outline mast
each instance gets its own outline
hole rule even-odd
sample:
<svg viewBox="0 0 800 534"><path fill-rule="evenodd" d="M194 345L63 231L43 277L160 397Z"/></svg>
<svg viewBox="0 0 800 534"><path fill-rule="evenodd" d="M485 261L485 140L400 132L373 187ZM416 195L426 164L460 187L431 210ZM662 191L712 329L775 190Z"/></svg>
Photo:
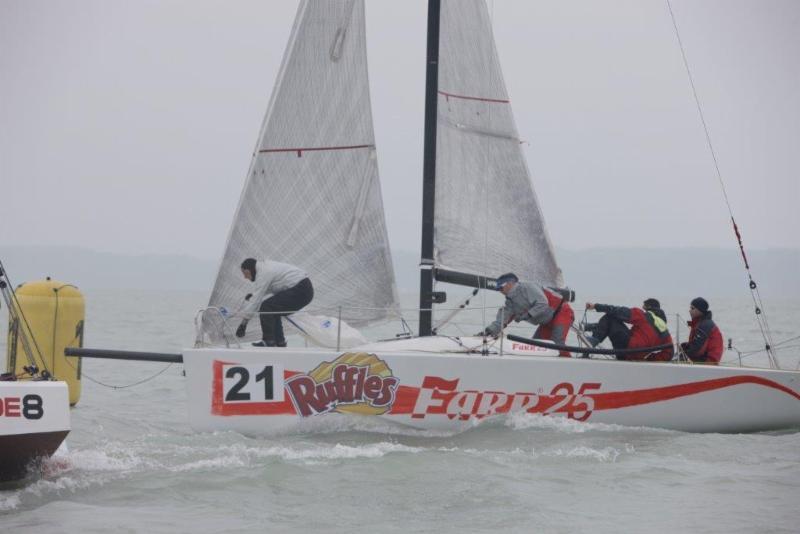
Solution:
<svg viewBox="0 0 800 534"><path fill-rule="evenodd" d="M439 50L440 0L428 0L428 11L426 78L426 91L424 143L423 179L422 230L420 272L419 336L429 336L432 332L433 251L434 211L436 166L437 111L438 95L438 68Z"/></svg>

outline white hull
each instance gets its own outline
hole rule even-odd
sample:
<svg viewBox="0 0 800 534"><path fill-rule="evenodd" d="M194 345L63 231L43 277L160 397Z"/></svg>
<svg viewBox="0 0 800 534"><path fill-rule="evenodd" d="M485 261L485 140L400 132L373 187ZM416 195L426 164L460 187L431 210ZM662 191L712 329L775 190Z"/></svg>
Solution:
<svg viewBox="0 0 800 534"><path fill-rule="evenodd" d="M59 447L70 430L69 394L66 382L36 381L1 381L0 386L0 481L13 480L24 477L28 466L35 459L52 455Z"/></svg>
<svg viewBox="0 0 800 534"><path fill-rule="evenodd" d="M778 370L668 363L625 362L556 357L552 352L509 343L504 355L456 352L458 345L450 338L429 338L372 344L342 352L311 349L189 349L184 352L191 426L198 431L234 430L247 435L267 435L308 430L310 421L333 420L340 414L370 415L414 429L458 432L494 416L520 412L567 417L574 420L699 432L749 432L800 427L800 372Z"/></svg>

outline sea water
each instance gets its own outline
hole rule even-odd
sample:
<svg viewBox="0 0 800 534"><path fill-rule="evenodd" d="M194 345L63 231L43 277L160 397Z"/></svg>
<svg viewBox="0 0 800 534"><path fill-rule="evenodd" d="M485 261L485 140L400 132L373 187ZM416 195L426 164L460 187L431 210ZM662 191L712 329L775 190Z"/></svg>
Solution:
<svg viewBox="0 0 800 534"><path fill-rule="evenodd" d="M22 483L0 489L0 528L5 532L106 532L369 531L654 532L797 532L800 519L800 432L778 432L740 435L698 434L577 422L555 417L521 415L490 421L457 436L406 430L356 418L309 435L254 439L231 432L196 434L186 424L187 404L181 366L152 363L84 360L83 394L77 407L72 410L72 431L63 450ZM127 291L87 291L86 347L176 352L193 341L193 315L206 299L205 293L154 293ZM720 327L744 351L763 345L748 299L711 301ZM771 301L767 309L776 342L799 335L800 301ZM784 368L798 365L799 342L789 342L780 354ZM665 310L684 313L688 299L666 299ZM452 327L478 331L482 325L461 319ZM766 364L763 353L745 357L745 363ZM600 302L637 305L632 299L608 298ZM400 331L399 325L387 325L382 333Z"/></svg>

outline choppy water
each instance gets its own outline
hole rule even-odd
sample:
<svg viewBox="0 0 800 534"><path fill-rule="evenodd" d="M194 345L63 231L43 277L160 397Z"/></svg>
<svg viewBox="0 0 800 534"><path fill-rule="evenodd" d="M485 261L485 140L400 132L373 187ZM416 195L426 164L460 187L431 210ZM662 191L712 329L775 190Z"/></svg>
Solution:
<svg viewBox="0 0 800 534"><path fill-rule="evenodd" d="M195 434L188 428L183 380L180 365L86 361L82 399L73 411L68 450L46 463L46 469L21 485L0 490L0 525L4 531L49 532L150 532L311 531L472 531L555 532L592 531L796 532L800 523L800 432L741 435L698 434L582 423L549 417L517 416L488 423L456 436L397 431L356 419L311 435L256 440L233 433ZM87 293L87 346L177 352L193 339L192 316L206 295L180 292L166 296L120 291ZM715 302L716 316L725 333L744 349L760 346L750 302L742 300ZM770 302L770 316L776 341L798 335L799 301ZM145 379L163 370L158 377L135 387L114 390L90 381L88 377L107 384L126 385ZM797 364L799 348L783 351L784 366ZM672 309L682 312L687 303L675 298ZM759 355L747 359L758 364Z"/></svg>

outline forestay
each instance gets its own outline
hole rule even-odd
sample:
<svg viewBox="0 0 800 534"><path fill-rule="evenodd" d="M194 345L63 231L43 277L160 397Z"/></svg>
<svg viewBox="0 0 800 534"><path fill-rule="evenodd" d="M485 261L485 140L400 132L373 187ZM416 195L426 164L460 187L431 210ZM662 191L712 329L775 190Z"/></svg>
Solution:
<svg viewBox="0 0 800 534"><path fill-rule="evenodd" d="M307 309L319 314L336 315L341 306L343 319L356 327L397 314L396 291L379 181L368 84L364 10L364 0L301 2L248 174L209 305L235 313L249 289L238 267L245 258L269 259L296 265L310 274L316 295ZM219 334L221 325L207 313L204 326L207 333ZM259 333L257 326L249 330L250 338Z"/></svg>
<svg viewBox="0 0 800 534"><path fill-rule="evenodd" d="M435 212L435 262L437 266L468 273L494 275L511 270L524 279L535 280L548 285L564 285L561 272L557 265L520 144L494 41L490 19L484 0L443 0L441 6Z"/></svg>

